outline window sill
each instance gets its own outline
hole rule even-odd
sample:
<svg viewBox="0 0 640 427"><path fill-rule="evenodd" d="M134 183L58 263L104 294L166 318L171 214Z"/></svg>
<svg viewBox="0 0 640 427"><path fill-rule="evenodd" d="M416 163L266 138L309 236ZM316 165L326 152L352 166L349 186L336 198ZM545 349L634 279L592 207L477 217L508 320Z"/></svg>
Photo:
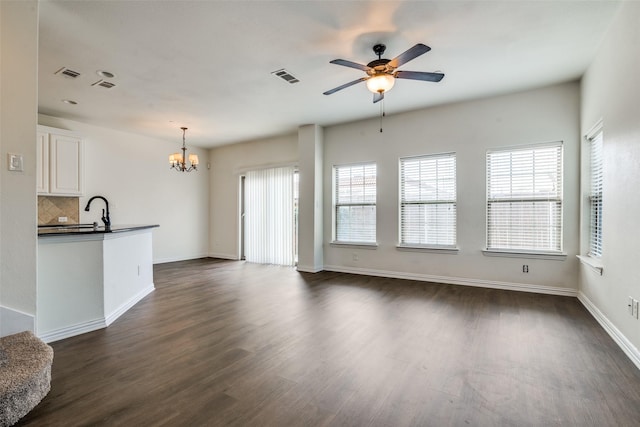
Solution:
<svg viewBox="0 0 640 427"><path fill-rule="evenodd" d="M563 261L566 259L567 255L566 253L554 252L546 252L524 251L493 250L483 249L482 251L485 256L504 257L518 258L535 259L541 259Z"/></svg>
<svg viewBox="0 0 640 427"><path fill-rule="evenodd" d="M587 266L599 274L599 275L603 275L603 265L601 261L601 260L589 256L577 255L576 256L580 261L583 264Z"/></svg>
<svg viewBox="0 0 640 427"><path fill-rule="evenodd" d="M455 247L440 247L436 246L414 245L397 245L396 249L400 251L423 252L437 253L446 254L456 254L459 252L459 248Z"/></svg>
<svg viewBox="0 0 640 427"><path fill-rule="evenodd" d="M330 241L330 246L337 247L347 247L367 249L377 249L378 245L377 242L371 243L373 242L352 242L336 241L332 241L331 243Z"/></svg>

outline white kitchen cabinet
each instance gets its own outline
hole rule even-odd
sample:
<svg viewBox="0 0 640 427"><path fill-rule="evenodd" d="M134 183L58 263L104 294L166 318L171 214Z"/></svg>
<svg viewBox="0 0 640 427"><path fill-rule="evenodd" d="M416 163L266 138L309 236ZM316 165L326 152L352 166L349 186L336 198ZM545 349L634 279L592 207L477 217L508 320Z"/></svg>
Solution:
<svg viewBox="0 0 640 427"><path fill-rule="evenodd" d="M37 190L37 194L47 194L49 191L49 135L48 133L37 131L37 164L36 168Z"/></svg>
<svg viewBox="0 0 640 427"><path fill-rule="evenodd" d="M37 163L38 167L37 174L37 191L39 195L79 196L83 195L83 178L84 172L83 141L77 134L65 130L42 126L38 126L37 153Z"/></svg>

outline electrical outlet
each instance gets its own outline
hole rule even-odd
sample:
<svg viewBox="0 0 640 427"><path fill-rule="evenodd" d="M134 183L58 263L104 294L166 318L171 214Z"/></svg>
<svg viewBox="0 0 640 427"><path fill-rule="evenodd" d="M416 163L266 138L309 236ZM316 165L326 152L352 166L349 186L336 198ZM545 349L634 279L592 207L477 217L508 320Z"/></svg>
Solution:
<svg viewBox="0 0 640 427"><path fill-rule="evenodd" d="M64 216L60 216L62 217L58 217L58 222L60 223L64 223L68 222L68 217Z"/></svg>
<svg viewBox="0 0 640 427"><path fill-rule="evenodd" d="M527 265L523 265L522 268L522 272L524 273L528 273L529 271L529 266Z"/></svg>
<svg viewBox="0 0 640 427"><path fill-rule="evenodd" d="M358 255L355 253L353 253L352 256L352 260L354 261L358 261Z"/></svg>
<svg viewBox="0 0 640 427"><path fill-rule="evenodd" d="M9 153L7 154L8 160L8 170L11 171L23 171L23 155L21 154L17 154Z"/></svg>

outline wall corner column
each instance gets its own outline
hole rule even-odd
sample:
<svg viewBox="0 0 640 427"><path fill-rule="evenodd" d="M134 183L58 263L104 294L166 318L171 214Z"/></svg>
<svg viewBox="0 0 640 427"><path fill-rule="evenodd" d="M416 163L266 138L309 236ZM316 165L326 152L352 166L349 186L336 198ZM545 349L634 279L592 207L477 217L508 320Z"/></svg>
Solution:
<svg viewBox="0 0 640 427"><path fill-rule="evenodd" d="M318 125L305 125L298 128L299 182L298 245L298 271L317 272L323 270L323 128Z"/></svg>

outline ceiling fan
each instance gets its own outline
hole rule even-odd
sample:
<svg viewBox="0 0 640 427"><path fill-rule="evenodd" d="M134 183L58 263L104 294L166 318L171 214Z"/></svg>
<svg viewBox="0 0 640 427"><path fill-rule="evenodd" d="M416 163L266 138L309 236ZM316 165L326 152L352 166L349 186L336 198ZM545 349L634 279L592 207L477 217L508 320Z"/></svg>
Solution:
<svg viewBox="0 0 640 427"><path fill-rule="evenodd" d="M393 87L396 78L439 82L444 77L444 73L429 72L407 71L397 70L397 68L415 58L431 50L429 46L419 43L399 55L391 60L381 58L387 47L383 44L377 44L373 46L374 53L378 55L378 59L372 61L365 65L342 59L336 59L329 62L331 63L361 70L365 72L367 76L347 83L322 93L325 95L329 95L358 83L365 81L369 90L374 93L373 102L375 103L381 101L384 97L384 93L388 91Z"/></svg>

